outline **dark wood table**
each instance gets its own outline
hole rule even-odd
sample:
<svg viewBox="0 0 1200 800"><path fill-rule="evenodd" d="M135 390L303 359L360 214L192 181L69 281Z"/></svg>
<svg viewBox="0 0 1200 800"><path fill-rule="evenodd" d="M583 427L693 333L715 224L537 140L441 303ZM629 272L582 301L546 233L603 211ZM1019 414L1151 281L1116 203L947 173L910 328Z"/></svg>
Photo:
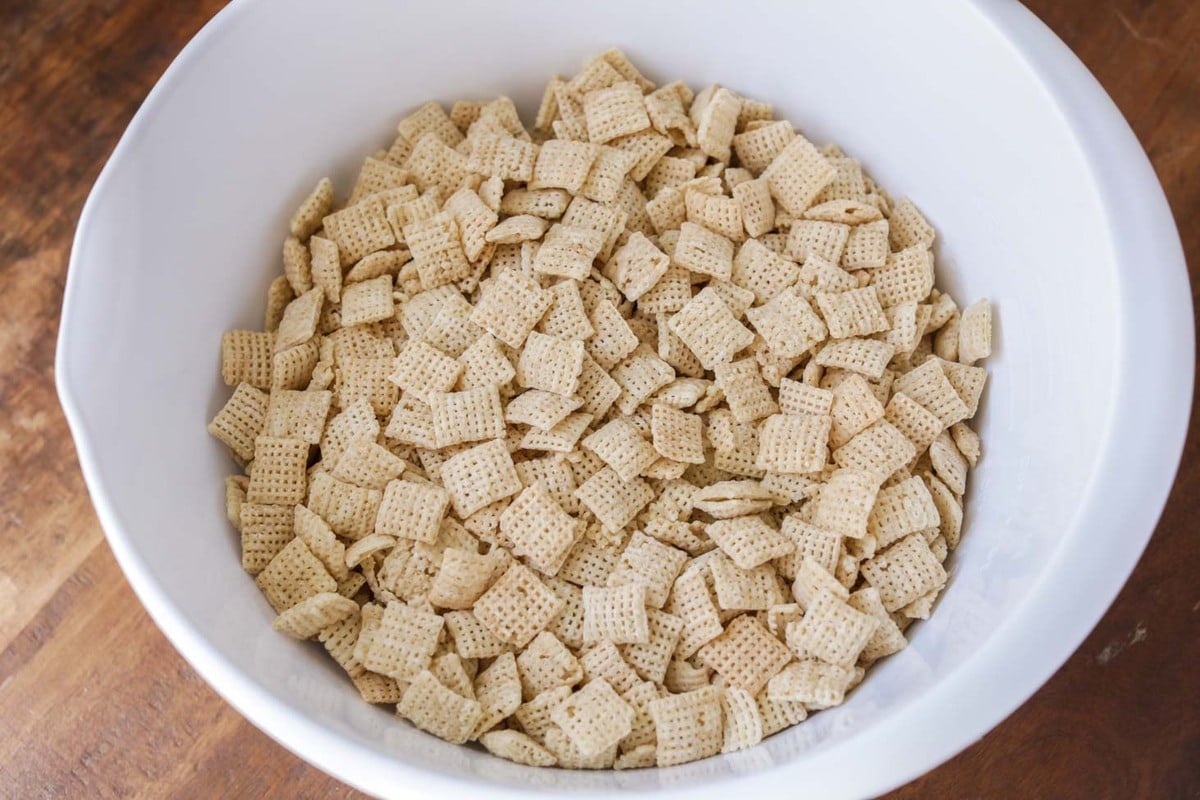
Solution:
<svg viewBox="0 0 1200 800"><path fill-rule="evenodd" d="M0 11L0 554L0 797L361 797L358 793L300 761L253 728L199 679L158 632L127 586L102 536L85 490L53 385L53 354L71 236L88 190L122 131L155 81L183 45L224 4L218 0L169 4L155 0L6 0ZM998 728L946 764L891 796L897 798L1200 798L1200 437L1193 428L1166 512L1133 576L1099 626L1054 678ZM1194 277L1200 268L1200 2L1191 0L1035 0L1029 4L1082 58L1112 94L1149 153L1179 222Z"/></svg>

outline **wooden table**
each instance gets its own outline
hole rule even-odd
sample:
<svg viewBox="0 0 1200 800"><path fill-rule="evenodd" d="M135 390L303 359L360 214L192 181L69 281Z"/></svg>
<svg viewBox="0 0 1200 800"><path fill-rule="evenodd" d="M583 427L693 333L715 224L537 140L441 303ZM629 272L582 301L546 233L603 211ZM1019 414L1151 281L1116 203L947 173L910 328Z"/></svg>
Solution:
<svg viewBox="0 0 1200 800"><path fill-rule="evenodd" d="M0 16L0 443L0 781L3 797L361 797L283 750L241 718L203 683L167 643L133 596L106 545L86 493L53 386L52 362L66 265L73 230L87 192L126 124L169 61L222 4L219 0L171 4L150 0L8 0ZM1138 568L1101 624L1052 680L998 728L951 761L891 796L898 798L1196 798L1200 796L1200 541L1200 435L1193 429L1167 510ZM1030 5L1080 55L1114 97L1151 156L1177 217L1194 276L1200 266L1200 5L1188 0L1038 0Z"/></svg>

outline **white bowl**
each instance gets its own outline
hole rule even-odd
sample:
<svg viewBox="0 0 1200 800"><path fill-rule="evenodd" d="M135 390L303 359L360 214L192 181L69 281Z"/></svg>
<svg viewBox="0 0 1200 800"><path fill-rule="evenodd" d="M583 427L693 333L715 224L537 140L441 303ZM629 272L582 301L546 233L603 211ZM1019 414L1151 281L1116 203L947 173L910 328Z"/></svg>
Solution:
<svg viewBox="0 0 1200 800"><path fill-rule="evenodd" d="M58 386L97 512L129 581L167 637L219 693L278 742L349 783L380 796L501 798L522 791L644 791L667 797L875 795L926 771L978 738L1034 692L1083 640L1127 578L1156 523L1178 463L1189 412L1193 370L1192 308L1183 257L1167 204L1139 144L1103 90L1055 36L1015 2L774 2L699 0L680 7L629 0L598 4L459 2L241 0L220 13L177 58L135 117L87 200L72 254L57 359ZM716 81L772 103L817 141L837 141L893 193L910 195L939 229L938 278L961 302L988 296L997 306L999 343L980 421L986 456L971 484L964 541L950 564L953 578L931 620L914 627L911 647L876 667L847 703L743 753L670 769L612 773L537 771L435 740L363 701L324 653L271 631L271 612L239 564L236 540L223 516L222 479L234 466L203 428L228 394L218 379L218 339L225 328L258 326L290 213L318 178L330 173L344 191L363 155L388 144L396 119L420 102L510 94L529 115L547 78L617 44L656 80L684 79L696 87Z"/></svg>

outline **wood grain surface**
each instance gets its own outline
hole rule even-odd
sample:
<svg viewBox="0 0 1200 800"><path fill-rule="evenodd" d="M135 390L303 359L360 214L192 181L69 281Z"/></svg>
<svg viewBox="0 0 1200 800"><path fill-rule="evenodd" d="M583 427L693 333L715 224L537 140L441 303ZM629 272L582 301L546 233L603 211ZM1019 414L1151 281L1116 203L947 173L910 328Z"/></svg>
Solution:
<svg viewBox="0 0 1200 800"><path fill-rule="evenodd" d="M150 88L185 43L223 4L217 0L171 3L155 0L5 0L0 6L0 544L0 795L7 798L226 797L340 798L360 795L289 754L253 728L206 686L168 644L133 597L101 535L53 388L53 354L70 240L86 194L125 126ZM1171 499L1145 555L1116 602L1090 637L1046 686L990 734L944 765L890 796L901 798L1200 798L1200 437L1193 428ZM1028 5L1077 52L1116 100L1150 155L1181 228L1195 286L1200 264L1200 3L1190 0L1034 0Z"/></svg>

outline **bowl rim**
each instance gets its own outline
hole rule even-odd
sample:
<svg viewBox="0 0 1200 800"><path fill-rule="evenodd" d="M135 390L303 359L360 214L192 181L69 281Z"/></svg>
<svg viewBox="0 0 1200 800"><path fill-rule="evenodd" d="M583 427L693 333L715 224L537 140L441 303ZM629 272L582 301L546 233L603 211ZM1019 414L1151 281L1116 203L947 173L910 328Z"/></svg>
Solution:
<svg viewBox="0 0 1200 800"><path fill-rule="evenodd" d="M859 746L887 745L888 770L866 770L838 746L821 753L825 774L837 774L837 782L817 784L825 797L854 797L880 794L918 777L972 744L1024 703L1076 650L1107 610L1135 566L1157 524L1180 464L1192 403L1195 349L1191 292L1182 246L1165 194L1135 134L1099 82L1057 36L1017 0L968 0L967 6L995 30L1054 101L1087 164L1107 222L1115 260L1122 333L1112 417L1123 414L1124 424L1110 426L1097 463L1115 465L1095 469L1071 530L1092 526L1091 559L1071 561L1071 569L1046 569L1056 580L1041 579L984 646L943 679L936 692L879 721L859 736ZM256 0L233 0L204 26L169 65L130 122L91 190L81 214L70 255L55 363L56 388L76 445L83 476L109 544L135 594L172 645L221 697L272 739L318 768L367 793L386 795L398 789L377 766L381 758L264 691L255 680L222 657L172 602L135 549L108 494L69 368L72 343L87 333L78 329L79 273L89 269L85 251L97 207L116 168L180 73L194 68L212 42L226 33ZM796 775L777 780L798 762L681 789L655 789L657 797L715 798L734 789L771 797L797 790ZM523 791L391 763L406 772L405 797L432 797L467 788L482 798L520 796ZM1050 557L1052 567L1070 556L1061 544ZM915 728L927 735L905 735Z"/></svg>

